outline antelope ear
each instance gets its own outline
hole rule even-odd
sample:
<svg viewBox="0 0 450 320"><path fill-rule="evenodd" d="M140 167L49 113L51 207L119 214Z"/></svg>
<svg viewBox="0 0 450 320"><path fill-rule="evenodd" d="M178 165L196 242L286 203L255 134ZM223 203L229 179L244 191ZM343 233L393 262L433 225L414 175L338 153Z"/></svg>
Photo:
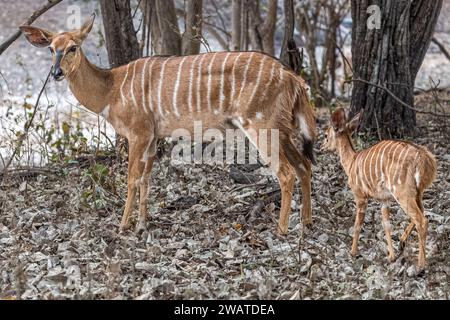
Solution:
<svg viewBox="0 0 450 320"><path fill-rule="evenodd" d="M361 110L351 121L347 123L347 127L349 131L353 134L358 128L361 122L363 115L363 110Z"/></svg>
<svg viewBox="0 0 450 320"><path fill-rule="evenodd" d="M77 35L81 41L83 41L85 40L92 29L95 21L95 14L93 14L92 18L85 22L79 30Z"/></svg>
<svg viewBox="0 0 450 320"><path fill-rule="evenodd" d="M49 46L51 43L52 39L55 35L53 33L46 30L30 26L25 25L18 27L21 31L26 37L29 42L33 45L40 48Z"/></svg>
<svg viewBox="0 0 450 320"><path fill-rule="evenodd" d="M344 109L340 107L332 114L331 119L331 123L335 131L341 131L345 128L346 120L346 116L345 111Z"/></svg>

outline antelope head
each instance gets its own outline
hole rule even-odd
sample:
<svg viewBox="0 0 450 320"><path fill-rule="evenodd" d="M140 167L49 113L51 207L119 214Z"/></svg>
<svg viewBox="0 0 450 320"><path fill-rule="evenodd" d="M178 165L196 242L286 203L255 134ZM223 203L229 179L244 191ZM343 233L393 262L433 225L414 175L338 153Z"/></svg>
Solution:
<svg viewBox="0 0 450 320"><path fill-rule="evenodd" d="M54 33L40 28L29 26L21 26L20 29L25 35L28 41L33 45L40 48L49 47L52 54L52 58L53 62L52 67L52 75L56 81L61 81L66 77L70 78L70 77L79 67L81 63L83 54L81 49L81 45L93 27L95 16L88 21L84 23L80 29L68 32L58 33Z"/></svg>
<svg viewBox="0 0 450 320"><path fill-rule="evenodd" d="M338 141L340 137L347 137L353 146L352 136L359 126L362 115L362 112L360 112L350 121L348 121L344 108L339 108L331 115L331 124L326 131L325 141L323 145L323 149L329 151L336 151L338 148Z"/></svg>

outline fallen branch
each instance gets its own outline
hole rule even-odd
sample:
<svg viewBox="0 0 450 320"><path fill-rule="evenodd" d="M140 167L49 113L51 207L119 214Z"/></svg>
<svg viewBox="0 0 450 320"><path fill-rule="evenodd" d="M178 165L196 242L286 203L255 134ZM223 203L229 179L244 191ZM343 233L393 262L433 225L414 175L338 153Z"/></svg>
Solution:
<svg viewBox="0 0 450 320"><path fill-rule="evenodd" d="M345 81L345 83L358 82L373 86L377 88L381 89L388 93L391 97L403 106L412 110L418 113L430 115L438 117L443 117L450 118L450 115L444 114L439 114L437 113L420 110L413 107L403 101L398 97L390 90L387 87L373 83L369 81L361 79L353 79Z"/></svg>
<svg viewBox="0 0 450 320"><path fill-rule="evenodd" d="M30 25L38 18L50 9L61 2L63 1L61 0L47 0L47 2L34 12L24 23L24 25ZM17 32L13 34L10 38L0 45L0 55L15 41L19 38L21 34L20 30L17 31Z"/></svg>
<svg viewBox="0 0 450 320"><path fill-rule="evenodd" d="M60 171L44 167L25 167L23 168L17 168L9 170L8 174L11 176L22 178L27 177L33 177L41 175L58 175L62 172ZM5 172L0 172L0 176L4 176Z"/></svg>
<svg viewBox="0 0 450 320"><path fill-rule="evenodd" d="M15 148L13 153L5 166L3 170L3 173L2 180L4 180L9 167L10 167L22 144L25 139L28 135L29 131L31 127L37 112L40 100L43 93L49 80L52 71L52 67L49 72L41 90L37 98L37 100L35 104L33 112L30 119L25 125L24 133L20 135L20 136L17 141L16 148Z"/></svg>

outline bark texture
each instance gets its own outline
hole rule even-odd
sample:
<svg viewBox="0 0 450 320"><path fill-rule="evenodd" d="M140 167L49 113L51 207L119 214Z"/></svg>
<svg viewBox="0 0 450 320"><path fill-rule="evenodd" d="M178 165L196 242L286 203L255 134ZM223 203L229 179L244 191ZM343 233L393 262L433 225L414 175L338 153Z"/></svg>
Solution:
<svg viewBox="0 0 450 320"><path fill-rule="evenodd" d="M376 1L362 0L352 0L353 33L352 38L352 53L354 68L354 78L364 80L387 88L409 106L414 107L413 87L416 77L429 47L442 5L442 0L431 1L425 0L380 0ZM401 104L384 90L361 82L354 82L351 109L351 116L363 109L364 115L361 127L369 131L378 132L382 138L400 138L414 133L416 124L416 116L415 111ZM374 16L368 13L369 5L377 5L381 9L380 28L376 28L370 21Z"/></svg>
<svg viewBox="0 0 450 320"><path fill-rule="evenodd" d="M133 24L132 14L131 13L130 0L100 0L101 9L105 31L106 45L108 53L109 61L111 67L121 66L139 58L140 54L139 46Z"/></svg>

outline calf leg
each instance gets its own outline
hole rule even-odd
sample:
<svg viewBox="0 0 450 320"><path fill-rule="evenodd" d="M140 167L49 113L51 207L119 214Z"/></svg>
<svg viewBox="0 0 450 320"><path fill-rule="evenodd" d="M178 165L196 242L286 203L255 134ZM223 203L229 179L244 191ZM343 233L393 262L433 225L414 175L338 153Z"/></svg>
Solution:
<svg viewBox="0 0 450 320"><path fill-rule="evenodd" d="M395 256L393 246L391 234L391 230L392 228L390 222L390 216L389 209L387 205L383 205L382 208L382 222L385 233L388 249L388 256L390 261L392 262L395 260Z"/></svg>
<svg viewBox="0 0 450 320"><path fill-rule="evenodd" d="M367 201L365 198L359 197L355 197L356 209L356 217L354 227L354 232L351 252L353 256L356 256L358 252L358 244L361 228L364 221L366 208L367 208Z"/></svg>
<svg viewBox="0 0 450 320"><path fill-rule="evenodd" d="M426 263L426 239L428 231L428 222L417 202L416 199L407 198L402 200L399 196L399 201L402 208L410 217L415 226L418 233L419 243L419 251L418 264L419 268L425 267Z"/></svg>

